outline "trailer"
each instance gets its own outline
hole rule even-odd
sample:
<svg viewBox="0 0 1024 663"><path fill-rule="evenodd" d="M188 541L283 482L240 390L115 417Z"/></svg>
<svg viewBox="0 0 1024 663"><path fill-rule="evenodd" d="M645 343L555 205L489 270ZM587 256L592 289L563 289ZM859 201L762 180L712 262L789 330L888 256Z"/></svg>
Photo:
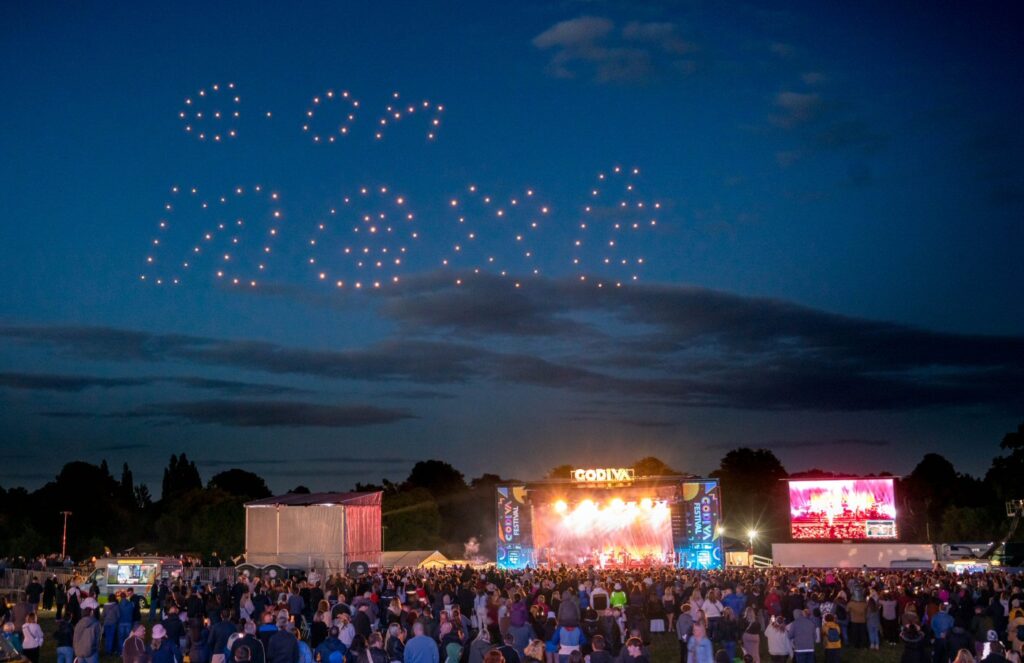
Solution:
<svg viewBox="0 0 1024 663"><path fill-rule="evenodd" d="M374 568L380 567L382 548L382 491L369 492L290 494L257 500L245 504L246 528L245 568L257 570L261 569L291 575L292 570L316 570L328 573L344 572L354 563L361 563Z"/></svg>

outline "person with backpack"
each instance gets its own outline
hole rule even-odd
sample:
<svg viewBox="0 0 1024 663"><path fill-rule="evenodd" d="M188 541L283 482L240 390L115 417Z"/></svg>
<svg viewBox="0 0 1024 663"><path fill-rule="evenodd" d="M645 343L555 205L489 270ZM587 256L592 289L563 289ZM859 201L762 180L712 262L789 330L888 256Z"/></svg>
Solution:
<svg viewBox="0 0 1024 663"><path fill-rule="evenodd" d="M836 619L835 615L830 613L825 615L822 627L822 638L825 650L825 659L826 663L840 663L840 655L842 648L842 630Z"/></svg>

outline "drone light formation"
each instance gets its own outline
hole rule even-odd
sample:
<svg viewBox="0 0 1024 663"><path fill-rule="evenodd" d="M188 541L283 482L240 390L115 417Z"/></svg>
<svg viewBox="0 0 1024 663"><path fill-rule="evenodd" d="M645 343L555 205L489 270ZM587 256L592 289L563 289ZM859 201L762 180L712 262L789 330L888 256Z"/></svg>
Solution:
<svg viewBox="0 0 1024 663"><path fill-rule="evenodd" d="M234 82L214 83L206 88L201 88L193 95L186 97L178 114L179 119L185 133L202 142L218 143L237 138L239 125L241 100Z"/></svg>
<svg viewBox="0 0 1024 663"><path fill-rule="evenodd" d="M238 186L220 195L208 195L197 187L171 186L169 199L163 206L163 213L156 223L156 231L149 244L140 280L158 286L175 286L188 282L214 281L232 286L258 287L267 274L284 217L280 204L280 194L260 185Z"/></svg>
<svg viewBox="0 0 1024 663"><path fill-rule="evenodd" d="M337 91L329 89L322 94L313 97L304 114L301 128L314 144L331 144L351 134L360 106L359 100L355 99L348 90Z"/></svg>
<svg viewBox="0 0 1024 663"><path fill-rule="evenodd" d="M379 289L399 283L405 272L410 251L420 238L416 215L409 203L407 196L396 192L388 185L360 186L331 205L317 221L307 240L306 262L316 281L340 289Z"/></svg>
<svg viewBox="0 0 1024 663"><path fill-rule="evenodd" d="M483 191L479 186L470 183L460 195L448 199L450 240L446 251L440 258L441 266L479 274L483 272L520 279L527 276L540 276L546 256L540 255L546 247L542 232L548 224L551 207L539 201L539 197L533 188L527 188L514 195L498 195ZM521 280L514 280L514 287L521 287Z"/></svg>
<svg viewBox="0 0 1024 663"><path fill-rule="evenodd" d="M638 281L646 260L641 249L643 237L656 229L662 205L659 201L646 199L639 192L640 168L616 165L612 169L598 173L594 184L587 193L586 201L579 208L572 248L572 265L577 279L583 282L593 282L600 288L612 286L620 287L625 283Z"/></svg>

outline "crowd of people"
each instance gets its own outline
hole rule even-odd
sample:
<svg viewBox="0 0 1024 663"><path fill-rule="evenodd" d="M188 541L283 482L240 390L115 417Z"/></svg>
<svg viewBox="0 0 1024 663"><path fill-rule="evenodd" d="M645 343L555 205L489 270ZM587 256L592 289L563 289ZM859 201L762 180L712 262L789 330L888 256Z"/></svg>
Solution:
<svg viewBox="0 0 1024 663"><path fill-rule="evenodd" d="M433 570L391 569L356 578L346 576L273 578L245 575L211 584L163 578L148 588L145 596L130 590L98 599L95 587L69 586L64 604L46 603L47 587L34 578L17 603L0 602L4 639L32 663L38 663L43 641L54 638L58 663L98 663L100 654L121 656L125 663L189 663L624 663L649 663L651 642L658 632L678 643L680 663L761 663L765 652L773 663L840 663L845 649L900 648L902 663L1020 663L1024 641L1024 579L1001 571L964 576L940 571L744 569L698 572L663 567L610 571L579 567L521 571L479 570L464 567ZM45 634L38 621L39 611L55 609L56 626Z"/></svg>

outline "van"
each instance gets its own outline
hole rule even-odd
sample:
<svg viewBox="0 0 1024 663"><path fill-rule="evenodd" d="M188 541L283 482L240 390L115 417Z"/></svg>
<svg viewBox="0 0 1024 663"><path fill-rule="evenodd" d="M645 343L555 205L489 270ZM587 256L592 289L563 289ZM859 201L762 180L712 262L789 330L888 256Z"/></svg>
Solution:
<svg viewBox="0 0 1024 663"><path fill-rule="evenodd" d="M151 587L154 582L164 579L171 580L180 576L182 572L182 562L174 557L148 556L130 558L105 557L97 559L95 569L86 580L86 586L91 586L94 582L98 587L98 601L103 603L109 594L130 589L137 595L141 597L143 606L147 606Z"/></svg>

